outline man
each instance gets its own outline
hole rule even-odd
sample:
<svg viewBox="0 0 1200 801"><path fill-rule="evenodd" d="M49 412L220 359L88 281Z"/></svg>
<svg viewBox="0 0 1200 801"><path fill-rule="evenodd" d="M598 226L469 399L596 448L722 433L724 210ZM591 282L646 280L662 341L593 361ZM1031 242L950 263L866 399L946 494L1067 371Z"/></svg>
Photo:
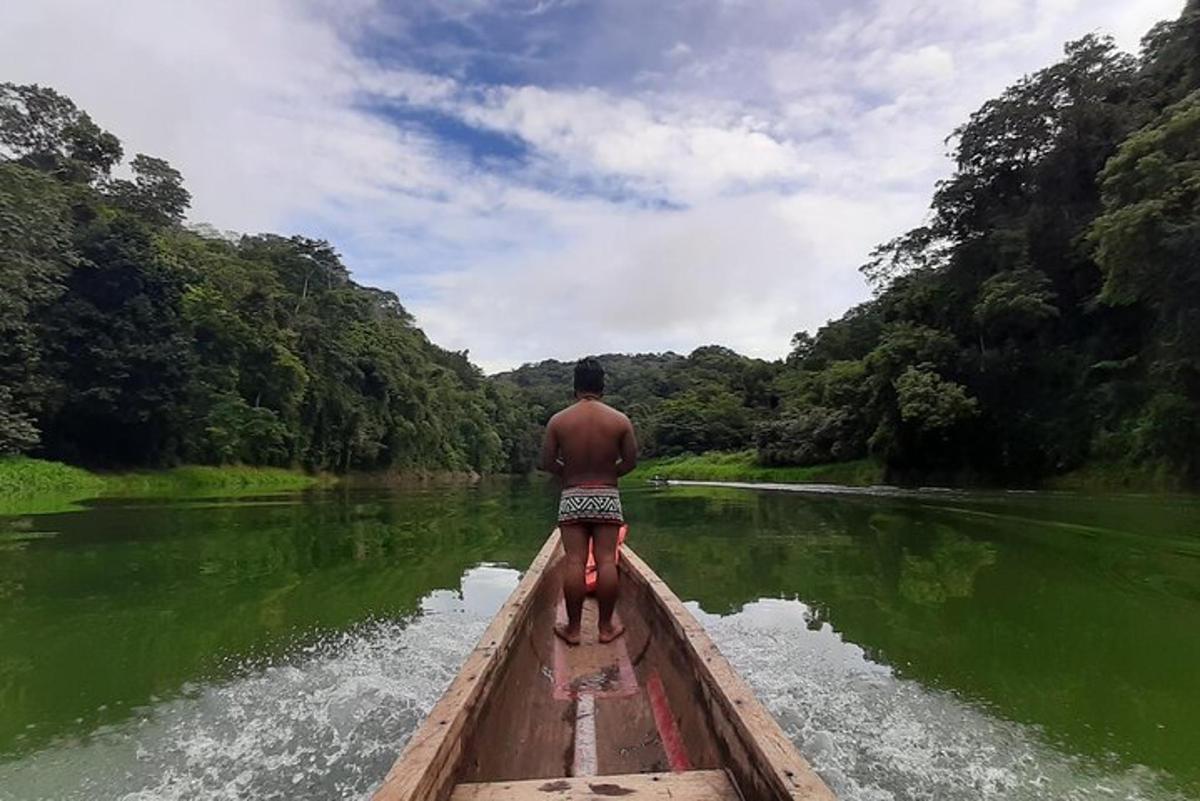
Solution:
<svg viewBox="0 0 1200 801"><path fill-rule="evenodd" d="M561 478L562 485L558 519L566 557L563 589L568 621L555 626L555 633L570 645L579 644L582 609L586 591L585 574L590 542L597 569L596 593L599 605L598 638L604 644L621 635L624 627L612 621L619 586L616 559L619 530L624 521L617 485L618 478L636 467L637 447L633 426L625 415L603 403L604 370L595 358L584 358L576 364L574 372L575 403L552 417L547 426L539 467Z"/></svg>

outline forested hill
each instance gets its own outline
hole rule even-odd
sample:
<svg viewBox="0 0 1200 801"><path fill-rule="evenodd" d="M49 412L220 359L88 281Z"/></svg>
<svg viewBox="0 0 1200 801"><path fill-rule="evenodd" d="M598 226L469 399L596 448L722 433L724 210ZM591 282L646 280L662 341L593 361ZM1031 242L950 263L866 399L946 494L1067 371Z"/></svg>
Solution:
<svg viewBox="0 0 1200 801"><path fill-rule="evenodd" d="M674 353L630 355L608 354L597 357L606 371L606 401L628 413L635 424L642 449L647 455L667 455L747 448L752 444L756 426L772 418L777 401L774 384L782 365L749 358L717 345L699 348L686 357ZM533 419L541 423L570 402L574 363L548 360L493 377L497 383L515 386L529 405Z"/></svg>
<svg viewBox="0 0 1200 801"><path fill-rule="evenodd" d="M131 161L132 179L112 178L111 170L122 158L121 143L65 97L45 87L0 85L0 453L25 452L84 464L157 466L182 462L284 465L336 470L398 467L486 471L507 469L511 452L527 452L530 433L522 410L500 385L486 381L464 355L431 345L394 294L357 285L329 243L267 234L230 239L190 231L181 226L190 198L179 173L161 159L139 154Z"/></svg>
<svg viewBox="0 0 1200 801"><path fill-rule="evenodd" d="M1147 35L1139 58L1121 52L1106 38L1091 36L1067 45L1064 60L1023 79L983 106L953 134L955 173L937 187L927 224L879 247L863 270L878 289L876 297L810 336L798 335L783 389L782 417L765 431L761 447L775 459L816 444L845 453L873 452L896 474L926 475L966 469L1008 481L1027 481L1092 461L1155 467L1196 480L1200 472L1200 2L1191 0L1180 19L1160 24Z"/></svg>
<svg viewBox="0 0 1200 801"><path fill-rule="evenodd" d="M937 187L926 224L878 247L862 270L877 289L874 298L812 333L799 332L787 361L764 364L715 347L688 356L606 357L615 402L628 408L652 454L755 447L763 464L814 464L873 455L886 464L893 479L948 479L968 475L1022 485L1093 462L1161 473L1194 483L1200 478L1200 0L1191 0L1181 17L1150 30L1137 57L1121 52L1108 39L1094 35L1066 45L1064 60L1021 80L974 113L951 137L956 170ZM546 361L500 377L522 389L541 418L566 401L554 388L570 385L567 365Z"/></svg>
<svg viewBox="0 0 1200 801"><path fill-rule="evenodd" d="M755 449L762 464L816 464L874 456L899 480L970 476L1019 484L1095 462L1200 481L1200 0L1190 0L1182 16L1150 30L1137 57L1096 35L1068 44L1062 61L1020 80L951 133L955 172L937 186L926 224L876 248L863 270L876 289L874 297L812 333L799 332L787 359L766 363L714 345L685 355L606 356L611 400L631 413L649 454ZM159 159L137 154L130 179L113 178L121 143L65 98L46 88L0 84L0 452L28 452L82 463L158 465L182 462L274 464L338 470L405 467L521 471L531 468L543 422L570 399L570 365L550 360L486 380L465 356L431 345L393 294L356 285L328 242L264 235L228 239L181 226L190 199L178 172Z"/></svg>

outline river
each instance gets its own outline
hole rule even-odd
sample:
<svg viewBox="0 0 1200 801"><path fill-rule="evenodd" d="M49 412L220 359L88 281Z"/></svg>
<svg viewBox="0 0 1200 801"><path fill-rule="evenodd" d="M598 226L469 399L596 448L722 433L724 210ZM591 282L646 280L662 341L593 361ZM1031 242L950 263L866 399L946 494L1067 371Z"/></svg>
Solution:
<svg viewBox="0 0 1200 801"><path fill-rule="evenodd" d="M818 770L843 799L1200 799L1200 502L1193 499L1018 493L780 491L688 486L627 491L632 544L683 598ZM0 800L366 799L544 540L554 496L547 484L498 480L474 487L320 492L265 497L94 502L77 511L0 519Z"/></svg>

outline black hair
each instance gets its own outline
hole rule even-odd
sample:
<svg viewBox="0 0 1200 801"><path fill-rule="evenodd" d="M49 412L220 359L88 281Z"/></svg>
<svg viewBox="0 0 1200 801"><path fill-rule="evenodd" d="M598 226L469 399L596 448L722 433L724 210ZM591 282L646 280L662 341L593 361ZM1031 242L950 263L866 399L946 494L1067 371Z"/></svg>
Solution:
<svg viewBox="0 0 1200 801"><path fill-rule="evenodd" d="M604 389L604 370L599 361L591 357L586 357L577 362L574 369L574 390L578 393L602 394Z"/></svg>

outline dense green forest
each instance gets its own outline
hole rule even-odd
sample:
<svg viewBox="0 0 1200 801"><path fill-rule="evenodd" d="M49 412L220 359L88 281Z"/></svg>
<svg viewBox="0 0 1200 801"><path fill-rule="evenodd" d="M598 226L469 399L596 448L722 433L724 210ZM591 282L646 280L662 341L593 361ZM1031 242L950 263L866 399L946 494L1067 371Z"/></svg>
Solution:
<svg viewBox="0 0 1200 801"><path fill-rule="evenodd" d="M1191 0L1180 19L1159 24L1145 37L1140 58L1119 51L1109 39L1094 35L1066 45L1064 60L1017 82L951 134L956 171L937 187L926 224L878 247L862 270L876 290L874 297L812 333L799 332L784 363L764 363L718 348L703 348L688 356L606 357L616 401L628 408L651 455L755 447L762 465L811 465L873 456L886 465L892 480L974 479L1026 483L1094 461L1162 471L1195 482L1200 470L1200 2ZM554 409L553 388L567 381L567 365L549 361L504 375L546 412Z"/></svg>
<svg viewBox="0 0 1200 801"><path fill-rule="evenodd" d="M1027 483L1093 462L1164 471L1192 482L1200 479L1200 0L1190 0L1181 18L1156 25L1135 57L1098 34L1067 44L1063 60L1015 83L950 134L955 172L937 186L925 224L875 249L863 269L875 296L814 332L798 332L788 358L768 363L712 345L690 353L600 357L610 375L609 399L630 413L650 456L753 449L762 465L810 465L875 457L895 480L980 480ZM327 242L270 235L228 237L182 224L190 200L179 173L163 160L138 154L126 179L111 174L123 157L120 141L53 89L0 85L0 452L26 452L86 464L248 463L336 470L406 468L523 472L531 467L542 423L569 400L570 364L551 360L486 379L466 356L431 345L394 294L354 284L335 250Z"/></svg>
<svg viewBox="0 0 1200 801"><path fill-rule="evenodd" d="M606 371L606 401L625 411L636 425L640 447L646 455L672 455L747 448L753 441L756 426L771 418L779 400L774 391L781 364L748 358L721 346L700 347L686 357L674 353L630 355L608 354L597 357ZM568 403L574 364L552 359L495 376L496 383L515 385L530 406L533 418L541 422Z"/></svg>
<svg viewBox="0 0 1200 801"><path fill-rule="evenodd" d="M327 242L268 234L234 239L187 230L182 224L190 199L179 172L160 159L140 154L131 159L131 179L112 177L122 157L121 143L65 97L46 87L0 85L0 452L26 452L83 464L117 466L236 462L340 470L396 467L488 471L508 469L511 453L525 453L533 436L522 405L504 386L486 380L465 355L431 345L394 294L354 284L335 250Z"/></svg>
<svg viewBox="0 0 1200 801"><path fill-rule="evenodd" d="M811 335L799 333L781 381L782 416L760 429L758 444L764 459L784 461L842 458L870 452L883 460L895 476L967 471L1004 480L1026 480L1076 467L1088 460L1156 465L1194 480L1200 472L1200 76L1200 2L1192 0L1179 20L1160 24L1146 36L1140 59L1121 52L1107 39L1093 35L1067 45L1063 61L1026 78L982 106L952 137L956 170L936 190L927 224L877 248L863 271L877 288L876 297Z"/></svg>

